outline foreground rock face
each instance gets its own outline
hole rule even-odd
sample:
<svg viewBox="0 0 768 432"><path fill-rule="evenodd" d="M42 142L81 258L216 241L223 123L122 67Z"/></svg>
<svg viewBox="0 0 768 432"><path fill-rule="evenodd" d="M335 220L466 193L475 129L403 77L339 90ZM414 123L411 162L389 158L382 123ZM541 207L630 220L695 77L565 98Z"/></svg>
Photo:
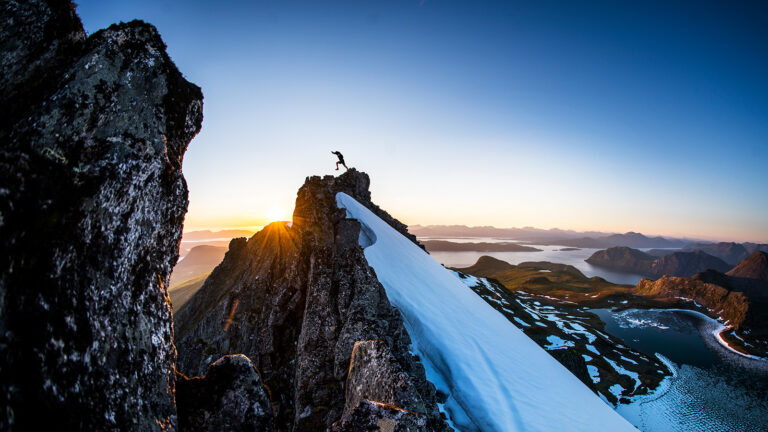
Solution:
<svg viewBox="0 0 768 432"><path fill-rule="evenodd" d="M423 368L409 353L410 340L398 312L389 303L384 289L369 266L358 242L361 227L358 221L345 218L345 211L336 207L336 192L346 192L370 208L377 209L370 201L368 176L352 169L338 177L310 177L299 191L292 225L281 222L271 224L248 240L234 238L222 263L214 270L201 288L176 314L177 348L179 352L178 370L188 375L201 375L208 363L225 354L245 353L260 370L265 383L271 390L277 430L323 431L353 412L367 399L380 398L377 402L413 412L425 430L442 430L446 427L437 408L434 387L426 380ZM375 373L350 374L350 360L357 342L375 340L375 355L357 366L375 357L375 364L387 366ZM358 376L360 385L351 390L347 376ZM379 209L379 213L395 227L405 227Z"/></svg>
<svg viewBox="0 0 768 432"><path fill-rule="evenodd" d="M227 355L211 364L205 377L188 378L180 374L177 375L177 395L176 399L180 430L209 431L241 431L268 432L273 430L273 416L269 396L253 363L245 355Z"/></svg>
<svg viewBox="0 0 768 432"><path fill-rule="evenodd" d="M435 430L428 427L425 418L414 412L402 409L394 405L368 400L362 400L354 409L342 419L332 425L330 429L331 432L360 432L364 431L377 432L406 432Z"/></svg>
<svg viewBox="0 0 768 432"><path fill-rule="evenodd" d="M0 7L0 57L3 119L0 135L0 286L0 420L1 430L33 430L53 420L62 429L108 430L113 429L156 430L173 428L176 422L174 401L175 365L172 318L166 288L169 273L178 256L178 246L187 205L187 189L181 170L182 155L202 122L202 95L199 88L185 81L165 52L165 46L154 27L140 22L116 25L87 37L69 1L33 1L6 1Z"/></svg>

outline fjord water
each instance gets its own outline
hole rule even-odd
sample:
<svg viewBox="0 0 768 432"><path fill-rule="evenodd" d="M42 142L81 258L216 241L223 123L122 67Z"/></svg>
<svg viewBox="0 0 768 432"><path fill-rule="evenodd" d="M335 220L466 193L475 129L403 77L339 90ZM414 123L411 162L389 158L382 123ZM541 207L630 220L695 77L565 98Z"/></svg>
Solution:
<svg viewBox="0 0 768 432"><path fill-rule="evenodd" d="M605 331L622 339L628 346L652 355L658 352L676 365L676 376L670 378L652 395L636 398L629 404L620 404L616 410L643 432L675 431L765 431L768 424L768 362L745 358L726 349L718 343L712 333L720 325L715 321L693 312L682 311L642 310L633 309L617 312L606 309L593 309L595 313L606 323Z"/></svg>
<svg viewBox="0 0 768 432"><path fill-rule="evenodd" d="M598 276L614 283L636 285L642 277L638 274L615 272L594 266L584 261L600 249L590 248L582 248L578 250L562 250L566 246L525 244L527 246L534 247L542 251L506 252L480 252L472 251L450 252L430 252L431 256L447 267L461 268L473 265L480 256L487 255L514 264L531 261L544 261L572 265L589 277ZM461 243L472 242L513 242L509 240L491 238L432 238L428 240L444 240Z"/></svg>

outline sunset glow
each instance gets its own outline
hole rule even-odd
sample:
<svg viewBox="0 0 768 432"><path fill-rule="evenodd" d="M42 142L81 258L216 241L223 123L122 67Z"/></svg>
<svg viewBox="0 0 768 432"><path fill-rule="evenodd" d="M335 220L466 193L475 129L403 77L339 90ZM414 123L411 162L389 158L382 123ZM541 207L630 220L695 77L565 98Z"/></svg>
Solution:
<svg viewBox="0 0 768 432"><path fill-rule="evenodd" d="M234 2L211 11L204 1L170 9L155 1L111 2L80 1L78 8L89 31L137 18L154 23L163 35L170 54L188 79L203 87L205 119L201 133L190 144L182 167L190 189L190 205L184 229L257 225L289 217L295 195L307 175L338 175L332 150L342 151L348 165L370 174L374 200L408 224L457 224L624 231L730 241L768 241L768 172L764 165L768 158L768 100L765 16L747 6L713 2L674 6L664 2L560 4L493 2L480 6L472 2L341 2L323 7L311 2Z"/></svg>

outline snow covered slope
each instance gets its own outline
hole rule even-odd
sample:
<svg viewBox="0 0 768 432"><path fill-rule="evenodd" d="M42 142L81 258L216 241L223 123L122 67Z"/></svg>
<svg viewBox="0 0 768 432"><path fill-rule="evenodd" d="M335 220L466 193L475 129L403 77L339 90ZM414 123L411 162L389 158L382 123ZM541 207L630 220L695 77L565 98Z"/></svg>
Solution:
<svg viewBox="0 0 768 432"><path fill-rule="evenodd" d="M428 378L443 392L450 395L445 406L455 427L463 431L612 431L635 430L632 426L527 336L462 283L459 278L347 194L339 193L336 197L338 206L346 209L348 217L356 219L364 226L359 239L368 262L374 269L390 300L402 313L406 327L425 366Z"/></svg>

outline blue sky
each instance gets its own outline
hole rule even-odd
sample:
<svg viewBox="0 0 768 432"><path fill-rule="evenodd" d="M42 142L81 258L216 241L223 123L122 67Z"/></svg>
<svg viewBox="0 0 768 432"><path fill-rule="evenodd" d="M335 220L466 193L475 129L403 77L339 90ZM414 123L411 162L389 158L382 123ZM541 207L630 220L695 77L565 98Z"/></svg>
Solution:
<svg viewBox="0 0 768 432"><path fill-rule="evenodd" d="M261 225L267 220L290 215L296 191L308 174L334 174L332 150L344 152L348 164L371 174L374 200L406 223L554 227L686 236L711 239L768 241L768 2L607 2L329 1L82 1L77 9L89 33L121 20L142 19L159 27L170 55L188 79L202 87L205 97L203 130L190 146L183 166L191 193L186 229Z"/></svg>

